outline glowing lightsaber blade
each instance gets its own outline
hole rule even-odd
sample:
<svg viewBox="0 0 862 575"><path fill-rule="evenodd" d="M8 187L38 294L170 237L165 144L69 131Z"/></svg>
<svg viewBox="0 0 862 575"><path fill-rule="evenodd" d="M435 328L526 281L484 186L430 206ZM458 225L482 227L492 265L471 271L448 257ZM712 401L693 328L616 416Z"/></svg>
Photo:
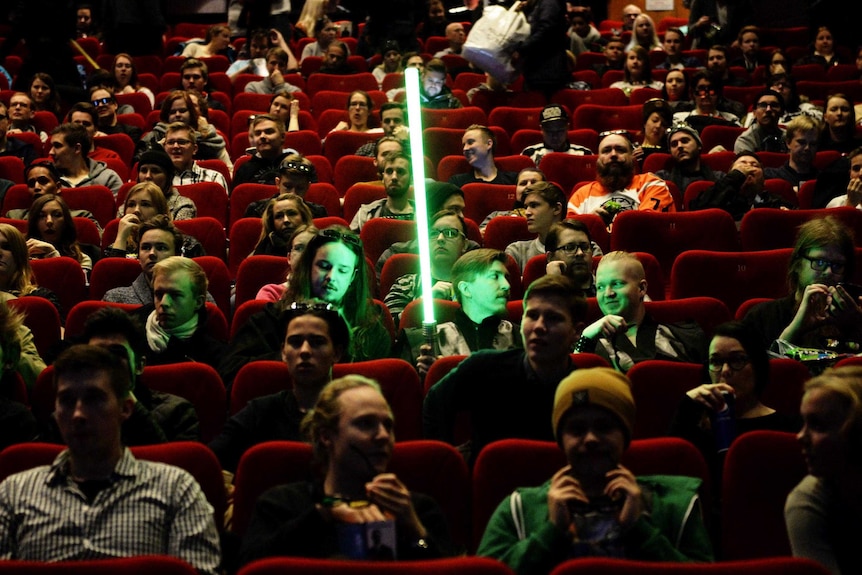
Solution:
<svg viewBox="0 0 862 575"><path fill-rule="evenodd" d="M436 325L433 304L429 233L425 183L423 136L419 87L419 71L415 68L407 68L404 72L412 164L415 205L415 217L419 250L421 286L424 312L423 331L426 342L433 347L436 336Z"/></svg>

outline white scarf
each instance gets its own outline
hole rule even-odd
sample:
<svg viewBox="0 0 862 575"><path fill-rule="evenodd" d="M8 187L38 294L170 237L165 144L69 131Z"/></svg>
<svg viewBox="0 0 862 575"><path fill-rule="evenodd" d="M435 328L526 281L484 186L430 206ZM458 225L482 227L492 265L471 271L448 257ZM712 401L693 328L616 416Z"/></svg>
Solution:
<svg viewBox="0 0 862 575"><path fill-rule="evenodd" d="M196 312L190 320L175 329L165 330L158 324L157 317L157 312L154 310L148 317L146 323L146 336L150 349L156 352L161 353L167 349L170 338L173 336L179 339L187 339L191 337L197 329L198 323L198 315Z"/></svg>

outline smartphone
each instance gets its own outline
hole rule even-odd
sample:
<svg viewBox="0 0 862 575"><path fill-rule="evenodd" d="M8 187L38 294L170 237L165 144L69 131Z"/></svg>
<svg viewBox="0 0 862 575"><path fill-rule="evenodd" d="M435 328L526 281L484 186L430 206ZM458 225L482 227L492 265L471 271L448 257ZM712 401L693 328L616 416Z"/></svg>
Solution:
<svg viewBox="0 0 862 575"><path fill-rule="evenodd" d="M861 296L862 298L862 285L846 282L842 282L838 284L838 285L844 288L851 297L857 302Z"/></svg>

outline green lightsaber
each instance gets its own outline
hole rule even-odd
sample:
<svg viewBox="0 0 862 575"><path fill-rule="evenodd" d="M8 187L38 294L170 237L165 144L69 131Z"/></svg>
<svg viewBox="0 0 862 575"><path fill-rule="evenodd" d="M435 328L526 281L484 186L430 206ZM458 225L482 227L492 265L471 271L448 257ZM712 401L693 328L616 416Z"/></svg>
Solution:
<svg viewBox="0 0 862 575"><path fill-rule="evenodd" d="M421 286L423 298L423 333L426 343L433 347L436 339L436 323L434 315L431 272L429 232L425 184L423 136L419 87L419 71L415 68L407 68L404 72L412 164L414 193L416 213L417 237L419 249Z"/></svg>

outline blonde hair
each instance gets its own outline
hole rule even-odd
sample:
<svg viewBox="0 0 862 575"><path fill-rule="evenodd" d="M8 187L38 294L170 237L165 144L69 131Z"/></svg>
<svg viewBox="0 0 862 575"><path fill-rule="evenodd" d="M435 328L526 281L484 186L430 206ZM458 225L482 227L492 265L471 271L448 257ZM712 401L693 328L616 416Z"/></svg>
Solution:
<svg viewBox="0 0 862 575"><path fill-rule="evenodd" d="M607 264L616 263L623 263L632 274L639 281L644 280L646 277L643 265L637 257L631 253L624 251L614 251L603 255L599 263L599 267Z"/></svg>

